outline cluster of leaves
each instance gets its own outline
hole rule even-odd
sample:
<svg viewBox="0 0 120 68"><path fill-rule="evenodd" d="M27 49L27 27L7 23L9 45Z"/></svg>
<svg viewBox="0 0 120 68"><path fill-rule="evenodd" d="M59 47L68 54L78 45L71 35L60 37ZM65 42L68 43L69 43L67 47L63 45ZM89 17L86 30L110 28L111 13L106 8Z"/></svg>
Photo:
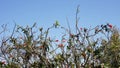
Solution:
<svg viewBox="0 0 120 68"><path fill-rule="evenodd" d="M84 67L92 67L92 68L97 66L97 67L101 66L101 63L104 63L106 66L113 67L117 68L116 67L120 66L120 52L120 42L119 33L117 29L113 28L113 26L109 24L97 26L96 27L91 29L92 28L86 29L88 28L79 28L79 30L77 25L76 32L77 33L72 33L70 29L68 30L67 28L61 27L61 28L65 30L66 33L63 35L61 41L59 41L60 39L55 40L50 38L48 36L50 29L60 27L60 26L57 20L56 22L53 26L49 27L45 32L43 29L44 28L39 28L39 32L37 33L35 32L36 24L36 23L31 27L28 26L24 28L25 27L15 25L15 29L14 27L12 34L9 37L5 38L2 39L1 44L1 52L3 56L6 60L6 65L5 62L1 62L0 65L4 67L12 68L13 67L18 68L22 67L24 68L28 67L43 68L54 68L58 67L67 68L72 68L77 67L75 68ZM103 33L104 38L101 39L99 35L101 34L101 37ZM56 54L56 53L58 50L56 49L62 49L59 51L61 52ZM67 39L66 37L67 35Z"/></svg>
<svg viewBox="0 0 120 68"><path fill-rule="evenodd" d="M110 37L108 37L110 38L105 40L104 38L101 43L102 46L101 46L96 50L100 53L97 53L101 56L99 57L101 61L101 62L105 64L107 66L112 68L116 68L120 67L120 37L119 30L115 28L112 30L112 33Z"/></svg>

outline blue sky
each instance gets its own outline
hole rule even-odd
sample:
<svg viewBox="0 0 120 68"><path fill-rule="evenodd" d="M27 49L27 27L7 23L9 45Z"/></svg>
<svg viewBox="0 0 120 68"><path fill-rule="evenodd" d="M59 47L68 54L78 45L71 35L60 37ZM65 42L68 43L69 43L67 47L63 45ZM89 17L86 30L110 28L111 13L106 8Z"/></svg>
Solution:
<svg viewBox="0 0 120 68"><path fill-rule="evenodd" d="M75 15L77 6L80 5L80 11L79 16L80 18L79 23L79 27L87 27L94 26L102 24L106 24L107 22L117 26L118 27L120 27L120 0L0 0L0 25L6 23L7 23L9 27L13 27L14 23L13 21L14 21L19 25L25 26L27 25L31 25L35 22L37 22L37 26L46 28L50 26L57 20L59 21L61 25L67 27L67 23L66 18L67 17L69 21L71 27L74 27L75 21Z"/></svg>
<svg viewBox="0 0 120 68"><path fill-rule="evenodd" d="M88 29L91 25L92 27L103 24L110 23L117 26L119 29L120 27L120 0L0 0L0 25L4 24L8 24L8 26L7 28L12 31L14 24L14 20L16 23L16 24L24 26L29 25L31 26L34 22L36 22L38 27L42 27L46 28L54 24L57 19L61 25L67 28L68 27L67 24L66 17L68 18L70 25L73 31L74 31L75 21L75 15L77 6L80 5L80 11L79 16L80 18L79 23L79 27L88 27ZM59 32L61 31L58 29L53 29L55 30L51 30L50 36L57 38L55 39L60 39L60 37L63 31ZM6 32L6 36L8 35ZM1 26L0 29L1 31Z"/></svg>

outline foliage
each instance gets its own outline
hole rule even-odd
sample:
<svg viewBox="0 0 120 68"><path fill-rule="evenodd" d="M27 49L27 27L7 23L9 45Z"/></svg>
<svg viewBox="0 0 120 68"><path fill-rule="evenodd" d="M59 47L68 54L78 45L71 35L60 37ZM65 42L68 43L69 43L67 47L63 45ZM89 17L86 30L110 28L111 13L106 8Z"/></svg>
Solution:
<svg viewBox="0 0 120 68"><path fill-rule="evenodd" d="M99 55L102 56L100 58L102 62L103 63L104 63L108 66L112 68L118 68L120 65L120 60L119 62L120 58L120 37L119 30L117 28L113 28L115 29L112 29L112 33L108 40L102 40L102 46L98 49L100 50L99 53L104 53Z"/></svg>
<svg viewBox="0 0 120 68"><path fill-rule="evenodd" d="M68 21L68 27L70 28L67 28L60 26L59 22L57 21L50 27L46 30L42 29L44 28L42 27L37 30L36 29L36 23L31 26L25 26L27 27L20 26L15 24L15 27L14 27L11 35L6 37L3 34L3 38L1 40L0 51L1 49L1 55L6 59L6 63L4 62L0 62L0 66L4 68L55 68L59 67L60 68L79 68L84 67L82 68L87 68L92 67L90 68L101 67L105 67L105 66L113 68L118 68L120 65L120 37L119 30L118 30L110 24L100 25L95 26L97 27L91 28L84 28L86 27L79 28L78 23L79 20L78 15L79 11L77 8L76 17L76 22L75 26L76 28L76 32L72 32ZM65 31L65 35L64 33L60 38L62 39L54 39L49 36L49 33L51 29L55 29L53 28L60 28L64 30ZM6 30L7 25L3 25L3 31L0 32L0 33L2 37L2 33L8 32ZM58 52L59 50L59 53L55 53Z"/></svg>

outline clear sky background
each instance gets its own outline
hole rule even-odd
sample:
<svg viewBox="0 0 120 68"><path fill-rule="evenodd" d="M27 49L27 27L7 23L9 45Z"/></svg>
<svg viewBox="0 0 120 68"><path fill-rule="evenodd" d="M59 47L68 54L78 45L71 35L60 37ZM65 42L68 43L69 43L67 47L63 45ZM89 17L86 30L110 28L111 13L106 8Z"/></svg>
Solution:
<svg viewBox="0 0 120 68"><path fill-rule="evenodd" d="M59 21L61 25L67 27L67 23L66 18L67 17L69 21L71 27L74 27L75 23L75 15L77 6L80 5L80 11L79 16L80 18L79 23L79 27L87 27L99 25L103 24L110 23L117 26L119 29L120 27L120 0L0 0L0 25L4 24L4 23L8 24L9 27L13 27L14 23L14 21L19 25L25 26L27 25L31 25L35 22L36 22L38 27L42 27L46 28L50 26L57 20Z"/></svg>

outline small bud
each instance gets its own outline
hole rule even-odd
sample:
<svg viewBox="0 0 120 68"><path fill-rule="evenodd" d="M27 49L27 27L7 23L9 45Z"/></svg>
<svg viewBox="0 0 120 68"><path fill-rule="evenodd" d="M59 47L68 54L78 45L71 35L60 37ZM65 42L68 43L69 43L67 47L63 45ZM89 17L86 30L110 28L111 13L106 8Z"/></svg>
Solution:
<svg viewBox="0 0 120 68"><path fill-rule="evenodd" d="M84 29L80 28L81 31Z"/></svg>
<svg viewBox="0 0 120 68"><path fill-rule="evenodd" d="M62 42L66 42L65 38L63 41L62 39Z"/></svg>
<svg viewBox="0 0 120 68"><path fill-rule="evenodd" d="M55 40L55 42L59 42L59 40Z"/></svg>
<svg viewBox="0 0 120 68"><path fill-rule="evenodd" d="M75 36L72 34L70 34L70 37L73 38Z"/></svg>
<svg viewBox="0 0 120 68"><path fill-rule="evenodd" d="M99 28L97 26L95 29L95 33L98 33L99 32Z"/></svg>
<svg viewBox="0 0 120 68"><path fill-rule="evenodd" d="M105 30L107 27L107 25L104 25Z"/></svg>
<svg viewBox="0 0 120 68"><path fill-rule="evenodd" d="M44 30L43 29L42 26L39 30L40 31Z"/></svg>
<svg viewBox="0 0 120 68"><path fill-rule="evenodd" d="M58 47L63 47L64 45L63 44L59 44Z"/></svg>
<svg viewBox="0 0 120 68"><path fill-rule="evenodd" d="M84 32L87 32L87 30L88 29L84 28Z"/></svg>
<svg viewBox="0 0 120 68"><path fill-rule="evenodd" d="M105 28L106 33L108 30L108 28Z"/></svg>
<svg viewBox="0 0 120 68"><path fill-rule="evenodd" d="M112 28L113 26L111 24L107 24L109 28Z"/></svg>
<svg viewBox="0 0 120 68"><path fill-rule="evenodd" d="M103 24L100 26L103 27Z"/></svg>
<svg viewBox="0 0 120 68"><path fill-rule="evenodd" d="M0 62L3 64L5 64L5 61Z"/></svg>

